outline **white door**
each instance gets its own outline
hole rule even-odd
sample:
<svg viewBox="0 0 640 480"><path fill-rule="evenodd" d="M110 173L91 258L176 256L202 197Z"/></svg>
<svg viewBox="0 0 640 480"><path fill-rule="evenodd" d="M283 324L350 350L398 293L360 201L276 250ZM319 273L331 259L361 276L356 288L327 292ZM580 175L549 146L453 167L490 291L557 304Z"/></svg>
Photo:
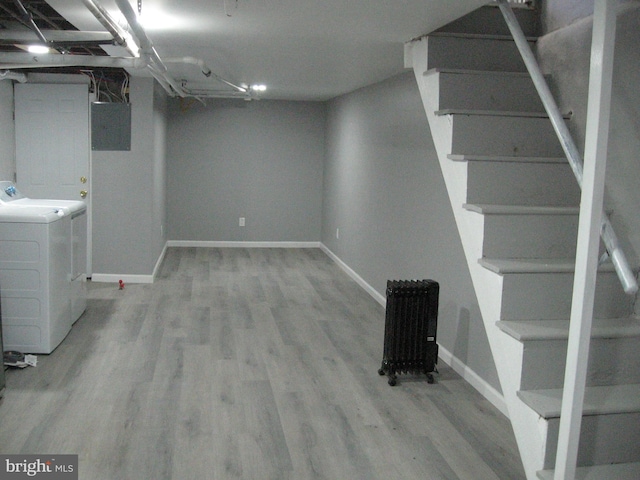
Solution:
<svg viewBox="0 0 640 480"><path fill-rule="evenodd" d="M47 199L84 200L87 204L88 241L87 250L87 275L91 275L91 242L90 133L89 92L87 84L32 84L27 83L15 85L16 181L17 186L26 197Z"/></svg>

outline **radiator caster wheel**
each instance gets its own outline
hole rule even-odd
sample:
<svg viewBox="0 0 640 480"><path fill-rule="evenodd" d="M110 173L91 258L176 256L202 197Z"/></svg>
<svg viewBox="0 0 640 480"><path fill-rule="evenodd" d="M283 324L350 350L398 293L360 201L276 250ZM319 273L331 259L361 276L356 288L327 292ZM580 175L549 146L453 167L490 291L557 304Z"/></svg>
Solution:
<svg viewBox="0 0 640 480"><path fill-rule="evenodd" d="M427 376L427 381L429 384L433 384L434 382L434 376L432 374L428 373Z"/></svg>
<svg viewBox="0 0 640 480"><path fill-rule="evenodd" d="M378 374L381 376L385 375L385 371L381 368L378 370Z"/></svg>
<svg viewBox="0 0 640 480"><path fill-rule="evenodd" d="M394 377L390 377L388 381L388 384L391 386L395 386L397 383L397 379Z"/></svg>

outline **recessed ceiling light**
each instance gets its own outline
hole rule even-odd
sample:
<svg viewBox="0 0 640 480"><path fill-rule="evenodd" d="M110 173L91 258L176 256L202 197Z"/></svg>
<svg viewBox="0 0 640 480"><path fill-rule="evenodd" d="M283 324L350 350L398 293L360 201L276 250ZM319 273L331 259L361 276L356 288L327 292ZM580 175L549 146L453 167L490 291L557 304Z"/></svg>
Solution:
<svg viewBox="0 0 640 480"><path fill-rule="evenodd" d="M49 47L42 45L29 45L27 49L28 49L28 52L36 54L44 54L49 53L50 50Z"/></svg>

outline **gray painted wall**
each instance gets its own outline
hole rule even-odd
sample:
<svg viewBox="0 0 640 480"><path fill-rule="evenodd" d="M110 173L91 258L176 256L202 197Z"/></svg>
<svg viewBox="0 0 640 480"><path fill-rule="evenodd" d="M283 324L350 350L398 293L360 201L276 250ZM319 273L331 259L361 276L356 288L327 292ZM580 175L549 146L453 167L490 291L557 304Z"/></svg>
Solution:
<svg viewBox="0 0 640 480"><path fill-rule="evenodd" d="M640 169L640 97L640 47L638 33L640 26L640 7L621 14L618 18L612 89L611 122L607 163L606 190L605 202L607 210L612 211L611 220L632 266L636 268L640 263L640 190L638 186L638 173ZM545 36L538 43L538 51L543 72L551 74L550 86L554 92L561 111L574 113L568 124L579 148L584 153L587 113L592 17L588 16ZM553 11L562 19L565 15L566 2L548 1L548 17ZM593 12L592 4L586 15Z"/></svg>
<svg viewBox="0 0 640 480"><path fill-rule="evenodd" d="M379 293L384 297L387 279L433 278L440 283L440 299L438 340L441 345L496 389L500 388L474 291L423 107L413 73L409 72L329 102L323 202L323 243Z"/></svg>
<svg viewBox="0 0 640 480"><path fill-rule="evenodd" d="M13 82L9 80L4 80L0 82L0 180L14 180L16 168L15 159L15 133L13 115L14 110L13 93Z"/></svg>
<svg viewBox="0 0 640 480"><path fill-rule="evenodd" d="M321 223L322 168L324 156L325 108L323 103L270 101L209 101L207 106L175 100L171 104L168 139L168 239L173 240L210 241L278 241L319 242ZM239 217L247 219L244 227L239 226Z"/></svg>
<svg viewBox="0 0 640 480"><path fill-rule="evenodd" d="M92 156L93 245L93 274L142 275L151 275L165 243L164 227L165 223L165 187L166 183L164 146L165 140L165 100L156 91L157 87L153 79L133 77L130 84L130 101L132 105L132 142L130 151L93 151Z"/></svg>

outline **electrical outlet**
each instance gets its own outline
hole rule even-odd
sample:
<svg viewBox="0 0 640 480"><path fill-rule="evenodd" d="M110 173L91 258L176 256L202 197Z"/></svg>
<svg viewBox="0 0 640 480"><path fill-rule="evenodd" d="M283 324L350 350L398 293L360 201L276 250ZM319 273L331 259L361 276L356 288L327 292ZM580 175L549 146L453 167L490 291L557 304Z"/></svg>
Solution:
<svg viewBox="0 0 640 480"><path fill-rule="evenodd" d="M239 217L239 225L240 227L244 227L245 225L245 217Z"/></svg>

